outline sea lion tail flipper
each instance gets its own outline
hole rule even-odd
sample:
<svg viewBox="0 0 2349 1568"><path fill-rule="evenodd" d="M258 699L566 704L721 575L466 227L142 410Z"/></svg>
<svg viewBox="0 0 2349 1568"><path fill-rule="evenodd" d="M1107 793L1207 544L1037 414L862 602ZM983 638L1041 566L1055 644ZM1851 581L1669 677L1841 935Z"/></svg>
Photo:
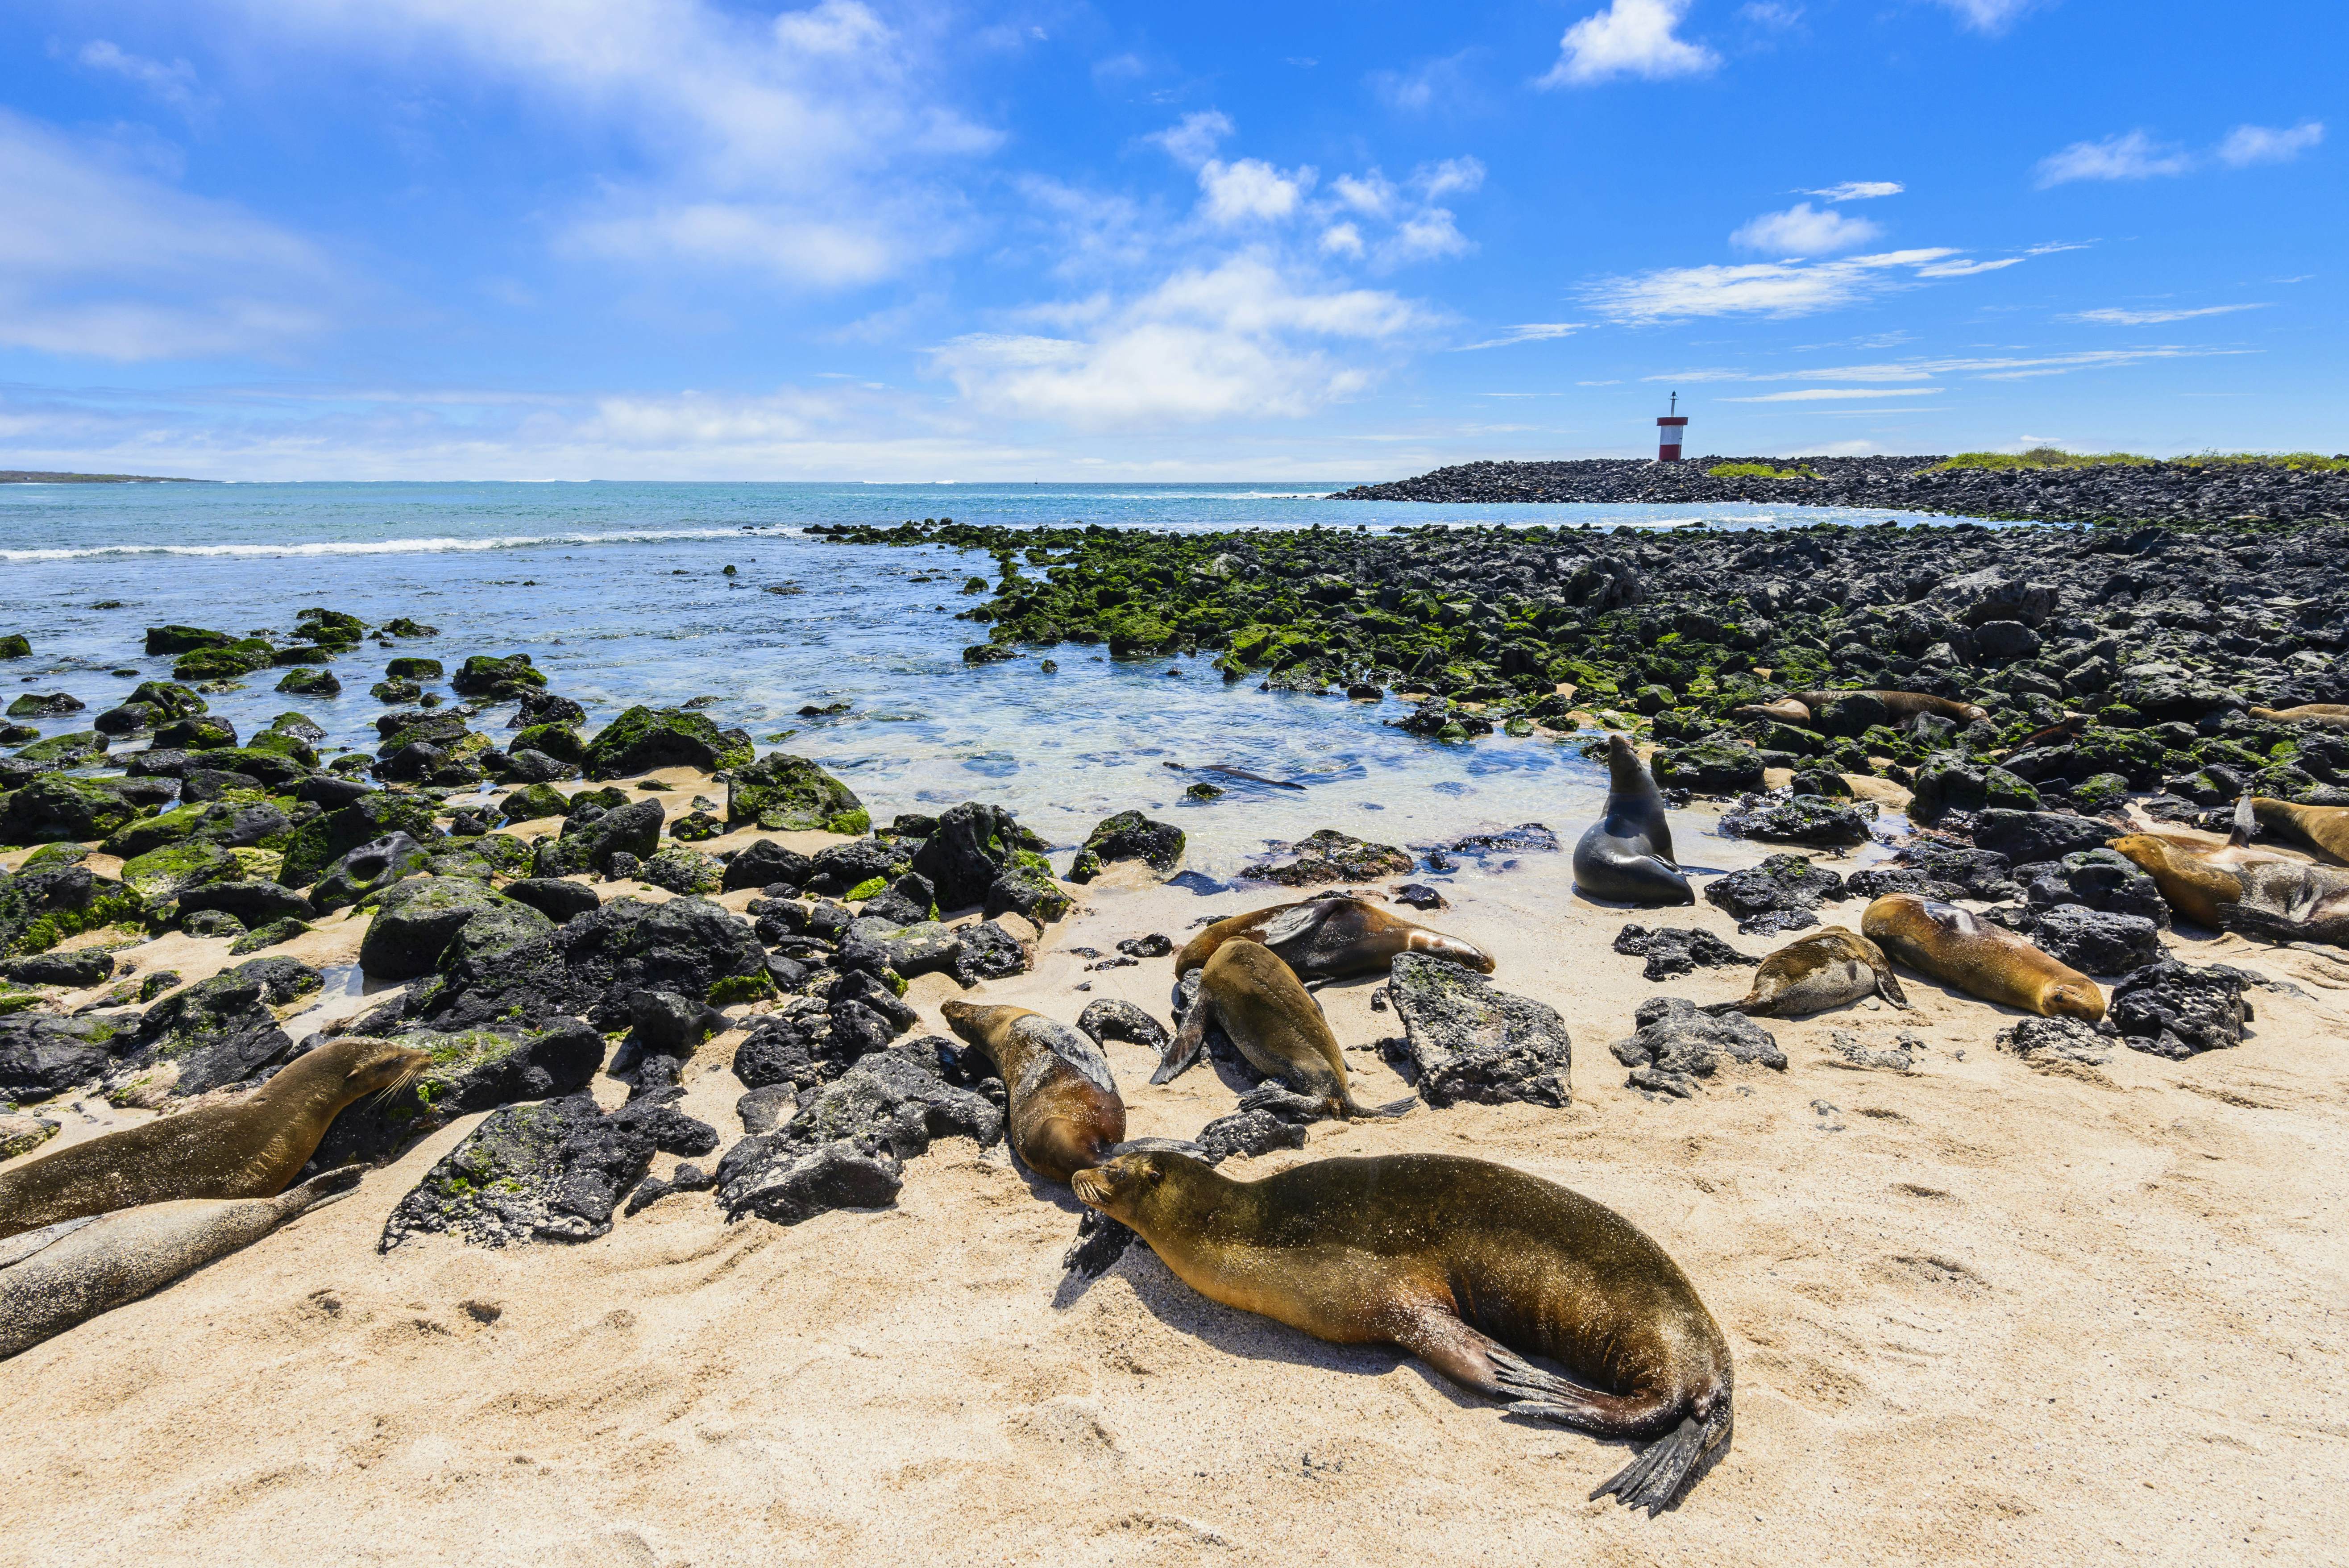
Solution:
<svg viewBox="0 0 2349 1568"><path fill-rule="evenodd" d="M1875 969L1878 994L1897 1007L1905 1010L1913 1010L1897 976L1888 961Z"/></svg>
<svg viewBox="0 0 2349 1568"><path fill-rule="evenodd" d="M1750 994L1744 997L1699 1006L1696 1011L1713 1016L1732 1012L1754 1013L1764 1005Z"/></svg>
<svg viewBox="0 0 2349 1568"><path fill-rule="evenodd" d="M1611 1494L1625 1507L1637 1511L1644 1508L1653 1517L1673 1502L1701 1461L1729 1434L1726 1411L1710 1420L1689 1415L1671 1432L1644 1449L1634 1460L1590 1493L1591 1501Z"/></svg>
<svg viewBox="0 0 2349 1568"><path fill-rule="evenodd" d="M1420 1104L1419 1096L1413 1094L1382 1105L1365 1107L1353 1100L1350 1090L1343 1107L1350 1119L1398 1119L1407 1114Z"/></svg>
<svg viewBox="0 0 2349 1568"><path fill-rule="evenodd" d="M1149 1079L1152 1085L1167 1083L1193 1066L1203 1053L1212 1005L1203 987L1176 1032L1163 1047L1161 1060Z"/></svg>

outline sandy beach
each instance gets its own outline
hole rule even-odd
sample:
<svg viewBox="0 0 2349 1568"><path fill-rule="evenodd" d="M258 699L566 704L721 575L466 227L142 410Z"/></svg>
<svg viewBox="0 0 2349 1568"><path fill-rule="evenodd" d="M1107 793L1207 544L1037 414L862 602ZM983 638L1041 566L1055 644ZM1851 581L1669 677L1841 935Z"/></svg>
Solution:
<svg viewBox="0 0 2349 1568"><path fill-rule="evenodd" d="M730 1225L706 1193L672 1194L591 1243L485 1250L440 1235L375 1251L388 1210L479 1119L446 1127L336 1202L169 1289L0 1364L10 1423L6 1562L695 1565L781 1563L1949 1563L2337 1561L2344 1532L2343 1155L2349 1147L2349 966L2303 952L2172 938L2181 956L2271 976L2242 1047L2180 1063L2119 1049L2108 1067L2038 1070L1992 1043L2011 1015L1908 975L1910 1016L1877 1004L1769 1026L1791 1059L1785 1072L1727 1064L1694 1102L1642 1095L1606 1050L1647 995L1734 996L1746 972L1719 968L1653 986L1608 944L1630 913L1579 899L1559 853L1445 882L1454 908L1425 918L1497 954L1496 984L1557 1006L1576 1040L1572 1106L1424 1109L1396 1121L1315 1125L1309 1146L1225 1167L1243 1179L1329 1154L1440 1150L1503 1161L1574 1187L1633 1218L1685 1267L1732 1340L1738 1381L1734 1447L1674 1511L1653 1522L1584 1498L1629 1451L1503 1414L1392 1351L1336 1347L1197 1297L1141 1244L1092 1282L1062 1274L1081 1206L993 1150L951 1139L914 1162L894 1209ZM969 994L1071 1017L1092 996L1125 997L1166 1018L1170 961L1092 971L1075 952L1273 900L1164 887L1128 866L1092 886L1043 942L1035 971ZM1149 1051L1109 1046L1135 1135L1188 1136L1237 1098L1210 1063L1153 1088ZM1369 1100L1405 1092L1373 1043L1400 1030L1364 980L1319 993ZM733 1032L704 1045L688 1068L685 1108L736 1139ZM1928 1046L1910 1073L1842 1067L1831 1028L1878 1047L1905 1031ZM1727 869L1758 861L1760 847L1709 837L1704 812L1679 818L1686 860ZM1704 904L1675 913L1757 954L1773 948ZM931 1031L954 983L933 975L909 992ZM330 922L305 939L323 965L342 928Z"/></svg>

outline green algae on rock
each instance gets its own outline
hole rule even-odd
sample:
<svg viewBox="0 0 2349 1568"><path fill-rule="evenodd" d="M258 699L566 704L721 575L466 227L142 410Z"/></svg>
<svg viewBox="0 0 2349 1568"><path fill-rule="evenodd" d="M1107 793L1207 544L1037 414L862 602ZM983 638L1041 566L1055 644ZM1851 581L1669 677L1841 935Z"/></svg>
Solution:
<svg viewBox="0 0 2349 1568"><path fill-rule="evenodd" d="M870 830L871 818L863 802L845 785L807 758L772 752L765 757L736 766L728 785L727 820L734 828L753 825L768 830L820 830L854 835Z"/></svg>

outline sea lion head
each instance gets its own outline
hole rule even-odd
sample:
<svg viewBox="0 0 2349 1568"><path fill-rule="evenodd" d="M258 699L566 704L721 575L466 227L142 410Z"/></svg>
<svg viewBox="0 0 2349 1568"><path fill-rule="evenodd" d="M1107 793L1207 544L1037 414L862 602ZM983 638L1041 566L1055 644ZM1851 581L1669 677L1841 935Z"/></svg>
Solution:
<svg viewBox="0 0 2349 1568"><path fill-rule="evenodd" d="M1608 738L1608 756L1611 789L1619 792L1636 792L1650 782L1647 773L1629 736L1619 731L1609 731Z"/></svg>
<svg viewBox="0 0 2349 1568"><path fill-rule="evenodd" d="M1407 951L1425 954L1448 960L1483 974L1494 974L1496 965L1493 957L1473 944L1458 938L1423 928L1414 927L1407 938Z"/></svg>
<svg viewBox="0 0 2349 1568"><path fill-rule="evenodd" d="M2064 980L2048 986L2042 994L2041 1011L2048 1017L2071 1017L2092 1025L2105 1018L2106 1008L2103 996L2093 982L2083 980Z"/></svg>
<svg viewBox="0 0 2349 1568"><path fill-rule="evenodd" d="M1154 1223L1187 1208L1202 1186L1201 1177L1210 1183L1222 1180L1210 1166L1190 1156L1164 1149L1130 1151L1093 1168L1072 1172L1070 1186L1081 1201L1149 1236Z"/></svg>
<svg viewBox="0 0 2349 1568"><path fill-rule="evenodd" d="M957 999L949 999L941 1004L941 1013L948 1026L957 1037L968 1043L976 1043L976 1037L985 1029L984 1016L995 1010L990 1006L974 1004Z"/></svg>
<svg viewBox="0 0 2349 1568"><path fill-rule="evenodd" d="M351 1098L405 1087L432 1064L429 1053L393 1041L358 1037L347 1037L328 1043L312 1055L336 1054L331 1061L341 1069L344 1088Z"/></svg>

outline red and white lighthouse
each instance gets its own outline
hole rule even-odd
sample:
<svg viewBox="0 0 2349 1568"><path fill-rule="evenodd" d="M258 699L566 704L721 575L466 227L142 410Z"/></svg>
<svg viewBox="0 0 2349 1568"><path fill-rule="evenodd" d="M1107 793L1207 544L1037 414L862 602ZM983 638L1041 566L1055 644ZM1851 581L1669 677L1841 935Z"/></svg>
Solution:
<svg viewBox="0 0 2349 1568"><path fill-rule="evenodd" d="M1658 461L1676 463L1682 459L1684 430L1689 421L1687 418L1676 416L1677 396L1675 391L1671 396L1671 408L1672 412L1656 420L1659 429Z"/></svg>

